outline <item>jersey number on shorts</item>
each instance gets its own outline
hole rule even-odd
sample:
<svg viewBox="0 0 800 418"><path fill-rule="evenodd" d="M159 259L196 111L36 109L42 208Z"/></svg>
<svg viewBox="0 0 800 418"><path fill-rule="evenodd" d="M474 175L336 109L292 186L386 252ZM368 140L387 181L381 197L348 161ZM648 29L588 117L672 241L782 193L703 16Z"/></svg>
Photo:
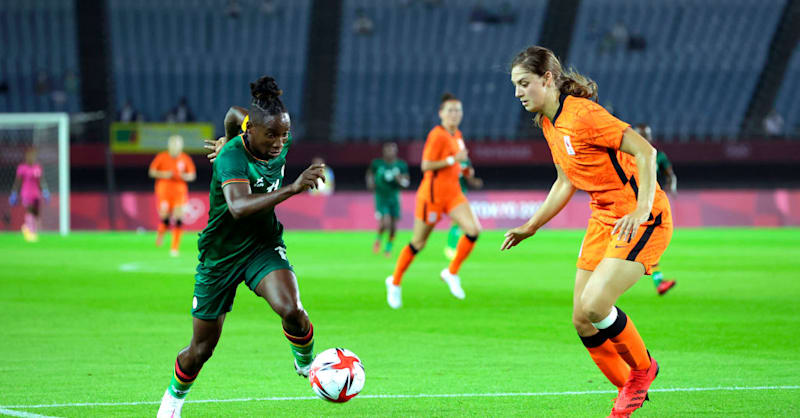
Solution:
<svg viewBox="0 0 800 418"><path fill-rule="evenodd" d="M275 247L275 250L279 255L282 259L288 261L286 255L286 249L283 247L282 247L278 246L280 247Z"/></svg>

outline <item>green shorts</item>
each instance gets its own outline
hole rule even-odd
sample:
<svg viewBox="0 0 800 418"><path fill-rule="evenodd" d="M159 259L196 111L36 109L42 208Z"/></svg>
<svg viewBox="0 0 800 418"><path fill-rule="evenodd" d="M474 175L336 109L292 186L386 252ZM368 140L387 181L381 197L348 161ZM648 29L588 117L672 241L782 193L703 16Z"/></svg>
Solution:
<svg viewBox="0 0 800 418"><path fill-rule="evenodd" d="M375 205L376 211L375 213L376 219L380 219L384 216L388 215L396 219L400 219L400 204L399 199L395 197L388 198L377 196L375 198Z"/></svg>
<svg viewBox="0 0 800 418"><path fill-rule="evenodd" d="M243 280L254 293L260 281L267 275L273 271L283 269L294 270L286 255L286 247L282 244L266 247L262 250L254 253L247 261L238 265L231 270L218 273L214 272L209 273L200 271L200 265L195 276L195 281L191 313L193 317L206 320L214 320L223 314L231 311L237 287Z"/></svg>

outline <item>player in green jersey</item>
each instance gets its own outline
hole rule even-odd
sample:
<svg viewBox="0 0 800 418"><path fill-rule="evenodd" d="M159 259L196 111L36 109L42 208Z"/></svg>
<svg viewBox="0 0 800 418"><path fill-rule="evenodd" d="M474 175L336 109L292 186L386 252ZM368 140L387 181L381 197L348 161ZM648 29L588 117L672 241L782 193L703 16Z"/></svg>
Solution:
<svg viewBox="0 0 800 418"><path fill-rule="evenodd" d="M391 141L383 145L382 158L374 159L367 170L366 177L367 188L375 192L375 216L379 223L377 236L372 250L377 254L380 250L383 233L388 230L388 238L384 247L384 254L390 258L396 230L396 224L400 217L400 199L399 192L401 188L407 188L410 183L407 163L397 158L397 145Z"/></svg>
<svg viewBox="0 0 800 418"><path fill-rule="evenodd" d="M657 181L664 191L675 194L677 189L677 178L670 162L666 154L660 149L656 147L657 151L657 156L656 160L657 168ZM676 285L676 280L664 280L664 276L657 263L653 268L652 279L657 292L661 297ZM650 126L646 124L639 124L634 128L637 132L655 147L656 145L652 138L652 132Z"/></svg>
<svg viewBox="0 0 800 418"><path fill-rule="evenodd" d="M257 295L265 299L282 320L283 332L290 343L296 372L307 377L313 357L313 327L300 301L297 282L282 238L283 226L275 216L274 209L277 204L297 194L316 187L319 180L324 181L324 165L311 165L291 184L283 186L285 158L291 143L289 115L279 97L281 93L276 82L271 77L262 77L250 86L253 98L249 109L245 132L225 143L214 161L209 200L209 220L198 241L199 257L192 303L193 335L189 346L180 351L175 362L173 378L162 399L158 417L179 417L185 397L204 363L210 358L219 339L226 314L231 310L237 287L243 281Z"/></svg>
<svg viewBox="0 0 800 418"><path fill-rule="evenodd" d="M483 180L475 176L475 171L469 159L460 163L461 169L459 180L462 192L466 195L469 188L478 189L483 188ZM451 260L455 257L457 249L457 245L462 233L459 227L456 223L452 222L452 224L448 234L448 240L444 250L445 255L447 259Z"/></svg>

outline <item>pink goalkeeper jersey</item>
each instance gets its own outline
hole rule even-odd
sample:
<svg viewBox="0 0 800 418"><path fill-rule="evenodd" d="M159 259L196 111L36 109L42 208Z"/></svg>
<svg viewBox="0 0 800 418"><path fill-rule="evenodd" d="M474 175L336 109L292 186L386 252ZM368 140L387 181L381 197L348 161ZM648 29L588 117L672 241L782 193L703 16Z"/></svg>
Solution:
<svg viewBox="0 0 800 418"><path fill-rule="evenodd" d="M16 175L21 181L20 195L27 197L36 197L40 196L40 183L43 171L41 166L37 164L30 165L30 164L23 163L18 166Z"/></svg>

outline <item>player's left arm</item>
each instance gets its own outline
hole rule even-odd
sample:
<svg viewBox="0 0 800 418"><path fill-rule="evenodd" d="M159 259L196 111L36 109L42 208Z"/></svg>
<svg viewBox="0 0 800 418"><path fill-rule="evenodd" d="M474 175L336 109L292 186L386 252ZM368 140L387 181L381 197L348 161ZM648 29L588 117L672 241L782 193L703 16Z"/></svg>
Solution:
<svg viewBox="0 0 800 418"><path fill-rule="evenodd" d="M410 185L410 179L409 172L407 164L403 161L401 161L400 168L400 174L398 177L398 184L403 188L408 188Z"/></svg>
<svg viewBox="0 0 800 418"><path fill-rule="evenodd" d="M623 131L622 139L620 145L620 150L635 157L639 175L639 187L636 210L624 216L617 221L612 231L612 235L619 233L618 239L629 241L636 232L641 224L648 220L653 204L656 187L656 159L657 153L654 147L633 129L629 127Z"/></svg>
<svg viewBox="0 0 800 418"><path fill-rule="evenodd" d="M187 156L185 158L186 171L181 173L181 178L186 182L192 182L196 180L196 168L191 158Z"/></svg>
<svg viewBox="0 0 800 418"><path fill-rule="evenodd" d="M48 185L45 176L44 171L43 169L41 174L40 181L40 188L42 195L43 198L47 201L49 201L50 197L50 193Z"/></svg>
<svg viewBox="0 0 800 418"><path fill-rule="evenodd" d="M241 125L248 114L248 112L245 108L237 106L231 106L225 116L224 121L225 135L215 140L204 140L205 143L204 148L210 151L207 155L209 162L213 163L222 147L227 143L227 141L237 136L241 131Z"/></svg>

